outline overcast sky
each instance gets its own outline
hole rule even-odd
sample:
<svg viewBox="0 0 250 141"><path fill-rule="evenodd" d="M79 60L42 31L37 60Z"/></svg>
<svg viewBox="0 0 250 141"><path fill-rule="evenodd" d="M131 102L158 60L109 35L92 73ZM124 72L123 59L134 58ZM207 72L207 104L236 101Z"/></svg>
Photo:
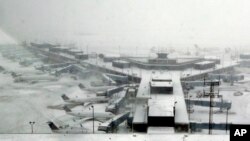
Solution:
<svg viewBox="0 0 250 141"><path fill-rule="evenodd" d="M250 46L250 0L0 0L0 28L9 34L20 40L30 40L66 42L75 42L78 44L92 46L112 46L131 47L136 46L141 47L150 47L154 46L165 47L192 47L195 43L202 47L227 47Z"/></svg>

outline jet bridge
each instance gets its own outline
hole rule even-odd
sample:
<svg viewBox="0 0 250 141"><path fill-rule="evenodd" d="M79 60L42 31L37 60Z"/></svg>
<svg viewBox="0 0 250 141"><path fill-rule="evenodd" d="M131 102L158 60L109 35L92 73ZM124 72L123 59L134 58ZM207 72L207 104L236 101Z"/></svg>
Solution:
<svg viewBox="0 0 250 141"><path fill-rule="evenodd" d="M128 83L128 76L119 75L106 73L105 75L109 77L113 80L117 82L118 83L124 83L122 84L127 83Z"/></svg>
<svg viewBox="0 0 250 141"><path fill-rule="evenodd" d="M122 123L129 117L130 112L127 112L120 114L109 120L101 124L98 128L99 131L102 131L109 132L116 128Z"/></svg>
<svg viewBox="0 0 250 141"><path fill-rule="evenodd" d="M220 110L225 109L231 109L232 103L232 102L228 100L224 100L220 99L221 100L217 99L217 100L214 99L212 103L212 106L215 107L222 109ZM210 107L210 103L209 99L186 99L186 103L189 103L191 105L196 105L201 106Z"/></svg>
<svg viewBox="0 0 250 141"><path fill-rule="evenodd" d="M203 129L209 129L210 124L205 122L190 122L190 127L192 131L195 131ZM211 126L213 130L229 130L232 123L211 123Z"/></svg>
<svg viewBox="0 0 250 141"><path fill-rule="evenodd" d="M126 97L127 91L122 91L120 94L120 96L114 100L110 102L108 106L106 107L105 111L108 112L117 113L119 109L123 104L124 106L124 103L126 99Z"/></svg>

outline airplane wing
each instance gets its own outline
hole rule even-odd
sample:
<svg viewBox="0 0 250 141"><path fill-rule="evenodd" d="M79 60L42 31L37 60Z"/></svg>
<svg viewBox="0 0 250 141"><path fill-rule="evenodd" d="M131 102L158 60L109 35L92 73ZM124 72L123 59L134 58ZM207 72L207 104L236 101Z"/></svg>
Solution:
<svg viewBox="0 0 250 141"><path fill-rule="evenodd" d="M105 91L109 89L115 88L115 86L103 86L99 87L93 87L84 89L84 90L94 93L101 91Z"/></svg>

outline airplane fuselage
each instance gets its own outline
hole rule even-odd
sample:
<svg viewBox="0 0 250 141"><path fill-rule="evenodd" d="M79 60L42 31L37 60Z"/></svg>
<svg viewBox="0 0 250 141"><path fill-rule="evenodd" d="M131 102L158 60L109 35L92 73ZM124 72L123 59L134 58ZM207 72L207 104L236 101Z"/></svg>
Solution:
<svg viewBox="0 0 250 141"><path fill-rule="evenodd" d="M91 117L95 116L94 117L94 118L101 119L109 119L114 117L115 116L111 113L105 112L94 112L94 116L93 113L91 112L67 112L67 114L74 116L84 118Z"/></svg>
<svg viewBox="0 0 250 141"><path fill-rule="evenodd" d="M65 102L72 103L79 103L77 104L86 103L104 103L109 101L109 99L108 98L104 98L94 97L96 98L92 98L80 99L73 99L65 100Z"/></svg>

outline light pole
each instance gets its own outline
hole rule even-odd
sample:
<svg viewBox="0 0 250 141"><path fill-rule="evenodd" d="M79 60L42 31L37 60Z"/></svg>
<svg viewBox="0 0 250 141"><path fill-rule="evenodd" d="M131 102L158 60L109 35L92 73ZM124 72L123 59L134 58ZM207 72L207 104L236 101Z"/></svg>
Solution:
<svg viewBox="0 0 250 141"><path fill-rule="evenodd" d="M33 125L36 123L34 121L30 121L29 123L31 126L31 132L33 135Z"/></svg>
<svg viewBox="0 0 250 141"><path fill-rule="evenodd" d="M80 124L82 131L82 133L84 133L82 124Z"/></svg>
<svg viewBox="0 0 250 141"><path fill-rule="evenodd" d="M132 122L132 133L134 133L133 120Z"/></svg>
<svg viewBox="0 0 250 141"><path fill-rule="evenodd" d="M121 56L120 46L118 46L119 57L120 55ZM120 60L120 56L119 58L118 60Z"/></svg>
<svg viewBox="0 0 250 141"><path fill-rule="evenodd" d="M190 111L191 113L190 106L190 102L189 89L186 90L188 90L187 94L188 98L188 108L189 112L188 110L189 115L188 116L190 121Z"/></svg>
<svg viewBox="0 0 250 141"><path fill-rule="evenodd" d="M129 82L129 68L127 71L128 80Z"/></svg>
<svg viewBox="0 0 250 141"><path fill-rule="evenodd" d="M226 117L226 132L227 134L228 126L228 114L229 108L227 108Z"/></svg>
<svg viewBox="0 0 250 141"><path fill-rule="evenodd" d="M136 45L136 58L137 56L137 49L138 47Z"/></svg>
<svg viewBox="0 0 250 141"><path fill-rule="evenodd" d="M93 135L94 133L94 107L95 106L91 105L92 112L93 122Z"/></svg>

